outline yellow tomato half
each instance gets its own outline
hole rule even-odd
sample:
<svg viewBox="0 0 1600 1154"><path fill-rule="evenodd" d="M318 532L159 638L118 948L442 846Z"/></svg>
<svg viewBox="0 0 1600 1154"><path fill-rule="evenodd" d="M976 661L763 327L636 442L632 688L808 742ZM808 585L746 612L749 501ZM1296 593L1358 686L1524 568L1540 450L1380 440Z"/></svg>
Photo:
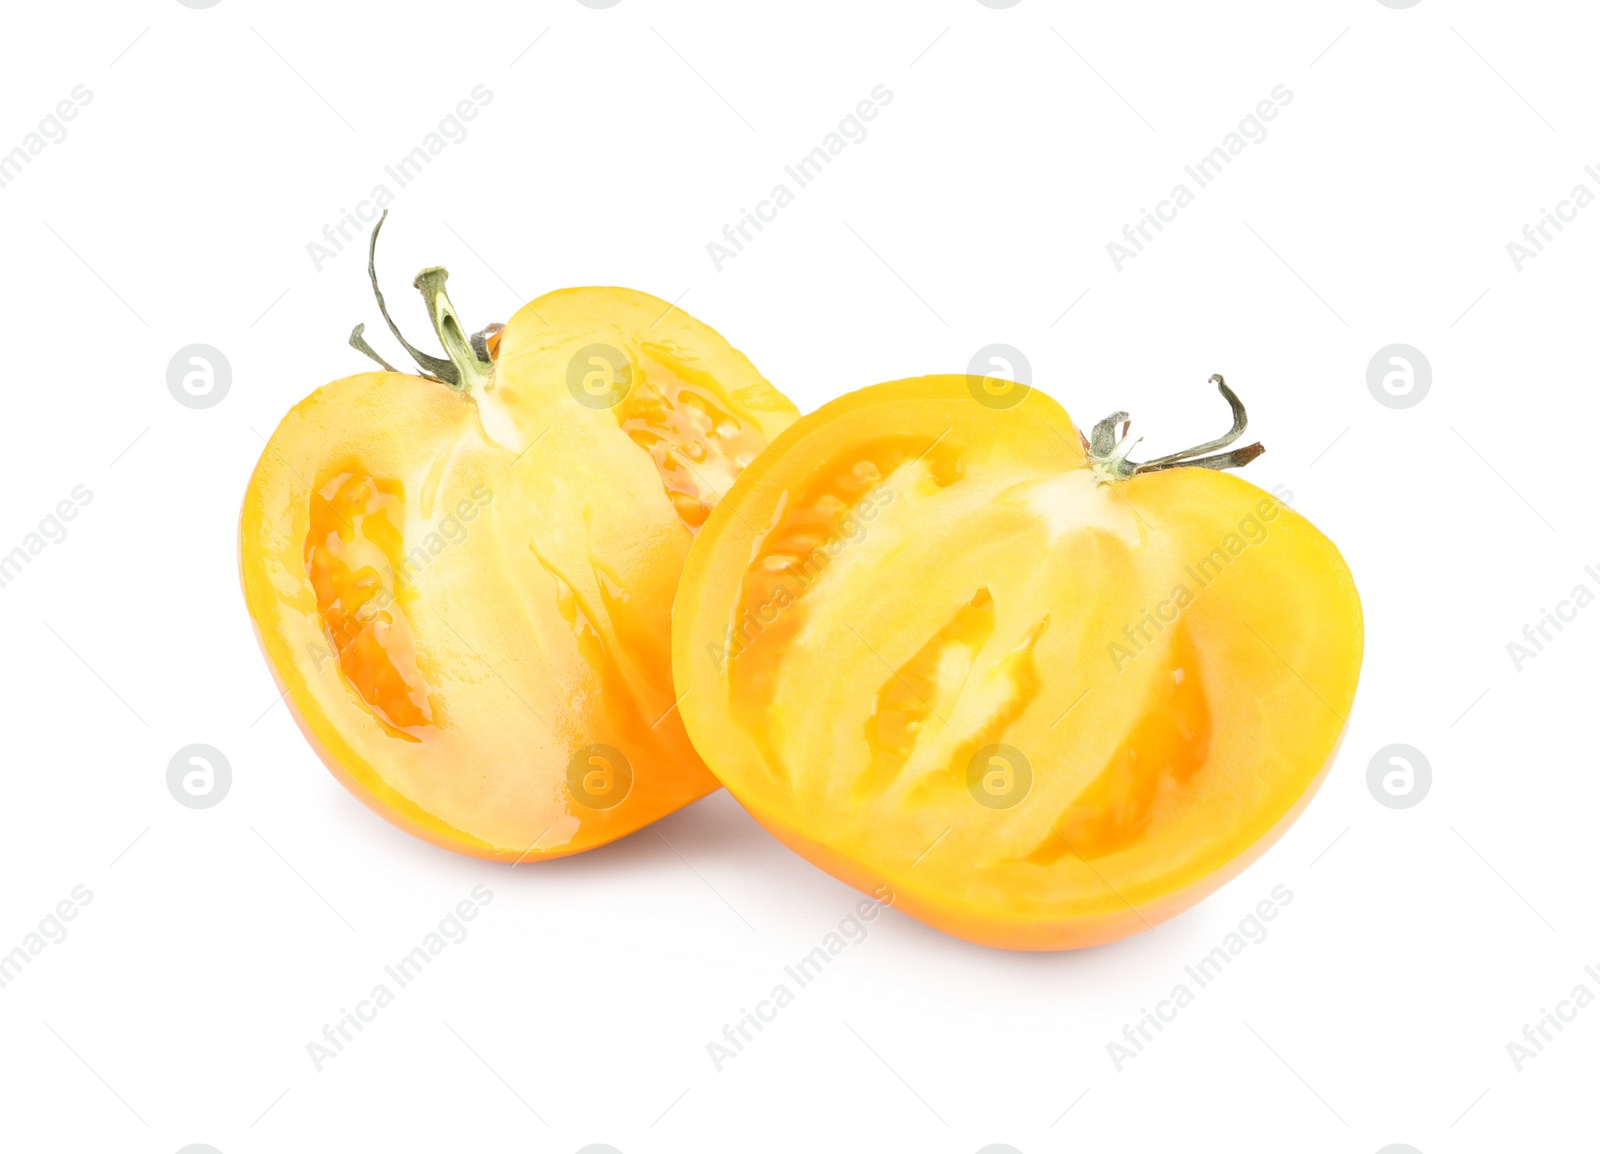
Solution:
<svg viewBox="0 0 1600 1154"><path fill-rule="evenodd" d="M551 293L523 307L500 333L466 338L444 294L442 269L418 277L450 361L418 355L435 376L373 371L316 390L285 417L263 451L246 494L240 523L243 589L265 653L300 727L332 771L361 799L403 828L454 850L506 860L562 856L621 837L715 789L674 708L669 632L672 598L692 540L718 495L797 410L709 327L651 295L620 288L575 288Z"/></svg>
<svg viewBox="0 0 1600 1154"><path fill-rule="evenodd" d="M712 513L686 565L674 612L674 667L688 733L714 773L766 828L823 869L945 931L976 942L1017 949L1065 949L1111 941L1153 926L1209 894L1266 849L1307 804L1331 762L1354 698L1362 652L1362 615L1356 589L1337 548L1298 513L1223 468L1248 462L1260 447L1202 456L1243 432L1243 406L1216 377L1236 413L1234 433L1195 451L1135 467L1108 418L1085 440L1056 402L1038 390L996 391L987 379L944 375L881 384L838 399L790 426L741 477Z"/></svg>

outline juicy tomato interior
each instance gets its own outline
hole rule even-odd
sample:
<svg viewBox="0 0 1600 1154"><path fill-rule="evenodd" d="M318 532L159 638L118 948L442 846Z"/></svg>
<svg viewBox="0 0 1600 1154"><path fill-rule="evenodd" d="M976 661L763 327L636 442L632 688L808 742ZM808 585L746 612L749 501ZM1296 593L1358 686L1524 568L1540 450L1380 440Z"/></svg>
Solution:
<svg viewBox="0 0 1600 1154"><path fill-rule="evenodd" d="M677 514L692 531L698 531L718 498L767 443L761 427L741 419L718 402L720 391L688 378L696 375L667 347L648 341L641 349L645 377L641 386L628 392L617 407L618 420L633 442L649 453Z"/></svg>
<svg viewBox="0 0 1600 1154"><path fill-rule="evenodd" d="M1095 944L1142 930L1196 902L1262 852L1314 793L1343 731L1359 675L1363 624L1354 585L1337 549L1299 514L1233 474L1183 467L1104 484L1089 467L1068 414L1037 389L1011 409L979 404L964 377L932 377L875 386L834 402L793 424L733 485L696 540L676 601L673 656L687 729L711 769L761 822L797 851L868 893L885 886L900 907L947 932L1002 947L1049 949Z"/></svg>
<svg viewBox="0 0 1600 1154"><path fill-rule="evenodd" d="M420 741L410 730L433 724L433 706L418 668L415 638L405 609L396 602L397 576L404 566L404 496L398 483L383 483L358 472L342 471L334 474L312 494L309 507L310 529L305 543L306 565L329 641L346 679L377 716L398 734Z"/></svg>
<svg viewBox="0 0 1600 1154"><path fill-rule="evenodd" d="M358 796L406 829L456 850L509 860L559 856L619 838L717 787L683 730L671 673L670 616L673 593L694 534L737 473L795 416L795 409L714 331L655 297L620 289L573 289L547 295L521 310L496 338L494 372L482 386L464 391L414 375L372 372L327 385L290 411L263 452L247 493L240 527L244 591L262 643L296 718L330 767Z"/></svg>

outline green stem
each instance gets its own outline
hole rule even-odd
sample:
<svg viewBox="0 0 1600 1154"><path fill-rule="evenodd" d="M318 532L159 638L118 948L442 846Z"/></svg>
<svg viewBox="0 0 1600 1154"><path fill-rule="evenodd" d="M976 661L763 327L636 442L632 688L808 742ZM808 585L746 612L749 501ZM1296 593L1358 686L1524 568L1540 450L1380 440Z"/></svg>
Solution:
<svg viewBox="0 0 1600 1154"><path fill-rule="evenodd" d="M452 385L459 385L459 381L452 379L452 363L423 352L408 342L388 312L375 269L375 255L379 234L388 214L386 208L373 229L370 240L368 269L369 279L381 314L394 336L421 368L423 375L441 380Z"/></svg>
<svg viewBox="0 0 1600 1154"><path fill-rule="evenodd" d="M364 336L365 323L360 323L355 326L349 339L350 345L377 363L389 372L394 373L399 371L374 350Z"/></svg>
<svg viewBox="0 0 1600 1154"><path fill-rule="evenodd" d="M493 363L480 355L467 335L445 289L448 273L442 266L424 269L415 277L414 286L421 292L435 331L448 356L457 378L452 384L471 393L480 389L491 379Z"/></svg>
<svg viewBox="0 0 1600 1154"><path fill-rule="evenodd" d="M1242 436L1247 426L1246 408L1219 373L1209 378L1230 406L1233 419L1232 428L1223 436L1182 451L1141 463L1129 459L1132 450L1140 439L1128 433L1125 425L1122 440L1115 440L1115 425L1129 420L1126 412L1112 414L1095 426L1088 453L1090 464L1102 482L1109 483L1124 480L1137 474L1174 468L1193 467L1222 470L1241 467L1261 455L1264 449L1260 442L1227 452L1211 452L1229 447Z"/></svg>

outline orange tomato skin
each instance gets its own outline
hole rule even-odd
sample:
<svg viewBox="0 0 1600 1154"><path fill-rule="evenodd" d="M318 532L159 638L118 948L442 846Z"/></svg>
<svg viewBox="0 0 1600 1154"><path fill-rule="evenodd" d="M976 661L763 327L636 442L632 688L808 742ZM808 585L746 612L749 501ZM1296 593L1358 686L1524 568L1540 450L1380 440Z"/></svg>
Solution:
<svg viewBox="0 0 1600 1154"><path fill-rule="evenodd" d="M1016 951L1043 952L1078 949L1112 943L1153 928L1182 913L1216 892L1260 858L1302 814L1322 785L1337 757L1344 733L1312 783L1277 823L1259 840L1225 866L1158 901L1096 918L1061 921L1024 921L1000 911L980 908L954 909L938 897L921 892L903 873L879 873L823 842L760 812L750 811L758 823L793 852L856 889L947 934L972 943Z"/></svg>

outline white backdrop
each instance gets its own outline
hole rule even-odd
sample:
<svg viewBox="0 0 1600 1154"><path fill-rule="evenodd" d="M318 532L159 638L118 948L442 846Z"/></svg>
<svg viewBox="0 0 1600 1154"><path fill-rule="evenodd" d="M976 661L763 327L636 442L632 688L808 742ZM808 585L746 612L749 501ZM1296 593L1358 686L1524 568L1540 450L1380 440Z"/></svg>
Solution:
<svg viewBox="0 0 1600 1154"><path fill-rule="evenodd" d="M106 0L8 10L0 104L0 218L7 389L0 552L34 550L0 592L7 716L0 948L29 954L0 993L0 1146L41 1151L619 1150L1007 1150L1508 1151L1589 1148L1600 1033L1600 960L1593 839L1599 557L1587 447L1597 415L1592 329L1600 239L1600 108L1592 98L1597 19L1589 6L1349 2L1097 5L995 0L783 5L655 0L355 4L282 0ZM323 239L381 183L394 193L384 266L410 327L426 331L406 280L424 264L448 264L455 303L475 328L560 285L619 283L674 300L724 333L806 412L848 388L929 371L962 372L982 347L1008 344L1082 425L1125 407L1163 453L1221 431L1213 371L1237 386L1269 451L1246 475L1277 487L1343 548L1361 589L1368 623L1365 673L1339 762L1301 821L1248 872L1183 917L1111 948L1037 957L976 948L891 912L720 1071L706 1048L849 912L858 895L779 847L722 792L611 848L514 871L425 846L365 811L320 765L276 696L238 592L236 513L261 442L295 400L365 363L343 343L354 321L375 322L359 247ZM306 1049L457 905L487 895L467 933L320 1071ZM707 249L879 85L893 97L835 161L730 260ZM1293 898L1225 971L1120 1070L1109 1049L1280 886ZM232 787L211 809L181 807L165 785L169 759L198 742L226 756ZM193 343L220 351L232 383L205 409L180 404L167 387L168 362ZM1369 790L1368 762L1394 743L1421 752L1432 778L1398 809ZM1369 388L1369 362L1397 343L1413 383ZM385 169L437 132L440 154L402 188ZM1203 185L1187 170L1233 134L1238 155ZM1546 611L1569 617L1530 658L1512 654Z"/></svg>

